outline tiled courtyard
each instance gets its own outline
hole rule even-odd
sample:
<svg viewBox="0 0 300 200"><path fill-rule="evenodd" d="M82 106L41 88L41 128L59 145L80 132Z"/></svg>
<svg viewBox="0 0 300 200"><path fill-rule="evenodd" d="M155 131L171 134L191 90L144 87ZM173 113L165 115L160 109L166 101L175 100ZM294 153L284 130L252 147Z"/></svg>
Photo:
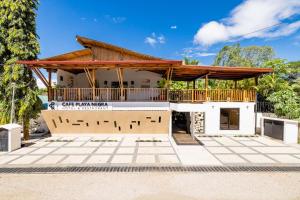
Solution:
<svg viewBox="0 0 300 200"><path fill-rule="evenodd" d="M78 136L54 136L49 138L33 140L31 145L9 153L0 153L0 166L43 166L84 165L164 165L300 165L300 145L286 145L278 141L263 137L201 137L197 138L205 145L176 145L173 139L163 135L148 135L124 136L120 135Z"/></svg>

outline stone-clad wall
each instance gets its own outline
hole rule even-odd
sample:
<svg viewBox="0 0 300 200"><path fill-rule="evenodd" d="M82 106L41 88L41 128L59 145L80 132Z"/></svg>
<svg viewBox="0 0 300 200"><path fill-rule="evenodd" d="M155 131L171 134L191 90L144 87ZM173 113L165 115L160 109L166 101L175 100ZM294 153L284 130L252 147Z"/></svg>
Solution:
<svg viewBox="0 0 300 200"><path fill-rule="evenodd" d="M192 120L191 127L191 132L196 135L199 134L204 134L205 132L204 128L205 126L205 113L203 112L192 112L191 115Z"/></svg>

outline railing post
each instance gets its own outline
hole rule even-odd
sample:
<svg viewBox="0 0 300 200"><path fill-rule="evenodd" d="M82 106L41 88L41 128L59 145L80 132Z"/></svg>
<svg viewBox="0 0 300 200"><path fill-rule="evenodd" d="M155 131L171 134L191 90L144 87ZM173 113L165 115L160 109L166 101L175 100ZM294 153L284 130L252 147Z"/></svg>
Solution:
<svg viewBox="0 0 300 200"><path fill-rule="evenodd" d="M192 89L192 102L194 102L194 95L195 89Z"/></svg>
<svg viewBox="0 0 300 200"><path fill-rule="evenodd" d="M81 88L78 88L78 100L81 101Z"/></svg>
<svg viewBox="0 0 300 200"><path fill-rule="evenodd" d="M166 90L165 88L166 96L166 100L169 101L170 101L170 95L169 97L170 94L169 93L170 91L168 87Z"/></svg>

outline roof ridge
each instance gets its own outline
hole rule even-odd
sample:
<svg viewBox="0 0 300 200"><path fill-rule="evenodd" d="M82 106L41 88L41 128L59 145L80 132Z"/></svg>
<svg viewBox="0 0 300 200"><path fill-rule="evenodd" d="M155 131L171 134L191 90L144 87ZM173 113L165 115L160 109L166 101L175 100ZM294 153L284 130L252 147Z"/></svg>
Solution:
<svg viewBox="0 0 300 200"><path fill-rule="evenodd" d="M85 37L77 35L76 36L76 40L83 46L87 48L88 47L94 46L98 46L106 48L116 50L114 51L124 52L129 54L138 56L143 57L148 59L157 60L164 60L164 59L150 55L145 54L134 51L123 47L118 46L105 42L97 40L92 39Z"/></svg>

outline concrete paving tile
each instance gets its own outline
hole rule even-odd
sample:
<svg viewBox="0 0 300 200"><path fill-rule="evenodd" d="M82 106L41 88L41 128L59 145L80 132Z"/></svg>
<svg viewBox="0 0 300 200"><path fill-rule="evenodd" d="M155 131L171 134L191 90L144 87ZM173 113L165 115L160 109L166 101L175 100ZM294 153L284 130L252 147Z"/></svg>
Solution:
<svg viewBox="0 0 300 200"><path fill-rule="evenodd" d="M39 141L38 141L34 144L30 146L33 147L43 147L49 144L49 142Z"/></svg>
<svg viewBox="0 0 300 200"><path fill-rule="evenodd" d="M153 142L138 142L138 145L141 147L146 146L150 147L148 146L152 146L153 148L154 144Z"/></svg>
<svg viewBox="0 0 300 200"><path fill-rule="evenodd" d="M252 146L250 147L259 146L265 146L265 145L260 143L256 141L251 140L249 141L241 141L239 142L246 146Z"/></svg>
<svg viewBox="0 0 300 200"><path fill-rule="evenodd" d="M233 140L238 141L252 141L252 137L229 137Z"/></svg>
<svg viewBox="0 0 300 200"><path fill-rule="evenodd" d="M0 164L5 164L21 156L19 155L2 155L0 158Z"/></svg>
<svg viewBox="0 0 300 200"><path fill-rule="evenodd" d="M53 140L58 140L62 138L62 136L53 136L46 138L42 139L42 141Z"/></svg>
<svg viewBox="0 0 300 200"><path fill-rule="evenodd" d="M66 144L68 143L66 142L51 142L46 146L49 147L61 147Z"/></svg>
<svg viewBox="0 0 300 200"><path fill-rule="evenodd" d="M70 155L59 163L64 164L81 164L84 160L85 159L86 159L88 155Z"/></svg>
<svg viewBox="0 0 300 200"><path fill-rule="evenodd" d="M296 158L291 155L285 154L268 154L268 156L278 161L279 162L281 162L283 164L287 164L298 163L296 164L300 163L300 159Z"/></svg>
<svg viewBox="0 0 300 200"><path fill-rule="evenodd" d="M82 146L85 142L86 141L73 141L75 142L71 142L65 145L67 147L78 147Z"/></svg>
<svg viewBox="0 0 300 200"><path fill-rule="evenodd" d="M276 163L275 161L271 159L264 155L258 154L254 154L248 155L250 154L244 154L246 155L241 154L241 156L252 163L261 164L265 164L263 163L267 164Z"/></svg>
<svg viewBox="0 0 300 200"><path fill-rule="evenodd" d="M136 140L132 141L123 141L120 146L131 146L132 147L137 145L138 144L134 141Z"/></svg>
<svg viewBox="0 0 300 200"><path fill-rule="evenodd" d="M295 154L294 156L298 158L300 158L300 154Z"/></svg>
<svg viewBox="0 0 300 200"><path fill-rule="evenodd" d="M81 136L77 137L74 141L88 141L92 139L92 137L88 136Z"/></svg>
<svg viewBox="0 0 300 200"><path fill-rule="evenodd" d="M21 148L17 150L11 152L8 154L11 154L24 155L29 153L37 149L38 148L28 147L24 147L22 148Z"/></svg>
<svg viewBox="0 0 300 200"><path fill-rule="evenodd" d="M217 154L232 154L232 152L226 148L224 147L206 147L206 148L210 153Z"/></svg>
<svg viewBox="0 0 300 200"><path fill-rule="evenodd" d="M216 165L222 165L222 163L220 162L210 153L202 146L175 146L177 154L180 159L182 164L185 165L211 165L209 166Z"/></svg>
<svg viewBox="0 0 300 200"><path fill-rule="evenodd" d="M160 163L164 163L165 164L170 163L174 164L176 163L180 163L176 155L158 155L159 161Z"/></svg>
<svg viewBox="0 0 300 200"><path fill-rule="evenodd" d="M85 162L88 164L100 164L107 163L110 157L110 155L93 155Z"/></svg>
<svg viewBox="0 0 300 200"><path fill-rule="evenodd" d="M135 148L131 147L123 147L125 148L120 148L117 150L117 154L133 154L135 150Z"/></svg>
<svg viewBox="0 0 300 200"><path fill-rule="evenodd" d="M82 147L78 148L74 147L64 147L60 148L51 154L88 154L92 153L95 149L96 148L88 147Z"/></svg>
<svg viewBox="0 0 300 200"><path fill-rule="evenodd" d="M226 155L222 155L218 154L220 155L215 155L220 161L227 164L232 163L232 164L241 163L246 163L247 161L236 155L230 154Z"/></svg>
<svg viewBox="0 0 300 200"><path fill-rule="evenodd" d="M76 140L77 138L77 136L64 136L59 139L61 140Z"/></svg>
<svg viewBox="0 0 300 200"><path fill-rule="evenodd" d="M87 142L82 146L87 147L98 147L102 145L102 142L89 142L91 141Z"/></svg>
<svg viewBox="0 0 300 200"><path fill-rule="evenodd" d="M200 140L200 143L201 141L204 145L205 146L223 146L218 143L219 142L213 141L209 141L203 140L205 141Z"/></svg>
<svg viewBox="0 0 300 200"><path fill-rule="evenodd" d="M119 142L104 142L102 146L107 147L114 147L119 145Z"/></svg>
<svg viewBox="0 0 300 200"><path fill-rule="evenodd" d="M42 157L41 155L26 155L24 156L19 158L11 162L8 163L11 164L22 164L20 165L26 164L30 164Z"/></svg>
<svg viewBox="0 0 300 200"><path fill-rule="evenodd" d="M210 137L197 137L197 136L195 137L201 141L214 141L214 139Z"/></svg>
<svg viewBox="0 0 300 200"><path fill-rule="evenodd" d="M154 146L167 147L171 147L171 143L169 141L167 142L156 142L155 141Z"/></svg>
<svg viewBox="0 0 300 200"><path fill-rule="evenodd" d="M110 154L114 152L115 150L115 148L113 147L101 147L94 153L97 154Z"/></svg>
<svg viewBox="0 0 300 200"><path fill-rule="evenodd" d="M228 147L230 150L236 153L242 154L245 153L258 153L256 152L250 148L248 147Z"/></svg>
<svg viewBox="0 0 300 200"><path fill-rule="evenodd" d="M290 153L291 154L295 154L300 153L300 149L294 148L295 147L291 147L285 146L287 147L254 147L252 148L262 153L267 153L267 154L271 153L272 155L272 153L277 154L286 154Z"/></svg>
<svg viewBox="0 0 300 200"><path fill-rule="evenodd" d="M243 145L227 137L218 137L214 138L214 140L220 143L225 146L243 146Z"/></svg>
<svg viewBox="0 0 300 200"><path fill-rule="evenodd" d="M138 154L173 154L175 153L173 149L174 148L168 147L139 147L138 150Z"/></svg>
<svg viewBox="0 0 300 200"><path fill-rule="evenodd" d="M36 162L34 163L37 164L56 164L66 156L63 155L48 155L44 157Z"/></svg>
<svg viewBox="0 0 300 200"><path fill-rule="evenodd" d="M136 159L136 163L143 164L151 164L156 162L155 160L155 156L153 155L138 155Z"/></svg>
<svg viewBox="0 0 300 200"><path fill-rule="evenodd" d="M113 164L119 163L126 164L124 163L128 164L132 163L133 157L133 155L114 155L112 160L111 163L115 163Z"/></svg>
<svg viewBox="0 0 300 200"><path fill-rule="evenodd" d="M253 140L257 141L264 144L268 146L286 146L286 145L279 141L275 140L265 137L256 137L258 138L253 138Z"/></svg>
<svg viewBox="0 0 300 200"><path fill-rule="evenodd" d="M45 148L40 148L30 153L31 154L44 154L42 155L48 154L52 152L58 148L50 147L43 147Z"/></svg>

